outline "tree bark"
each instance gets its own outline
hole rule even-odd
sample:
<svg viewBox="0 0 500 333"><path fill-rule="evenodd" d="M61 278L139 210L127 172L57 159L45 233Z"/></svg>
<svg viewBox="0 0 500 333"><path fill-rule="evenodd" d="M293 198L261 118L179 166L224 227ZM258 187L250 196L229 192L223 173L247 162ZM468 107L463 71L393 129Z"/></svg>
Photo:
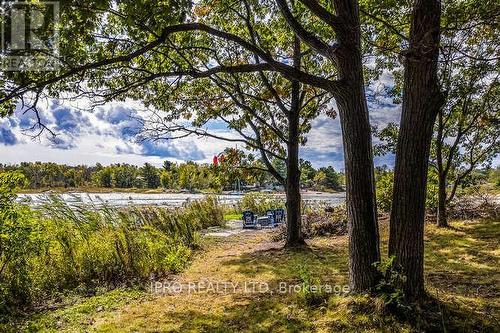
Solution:
<svg viewBox="0 0 500 333"><path fill-rule="evenodd" d="M378 281L379 275L372 263L380 261L379 238L376 209L371 129L369 121L364 85L360 43L360 35L359 12L357 1L347 0L334 1L336 13L341 25L340 29L337 33L338 44L337 55L337 62L340 78L349 88L347 93L343 93L337 100L343 137L346 182L349 244L349 273L351 290L355 292L367 291L373 288Z"/></svg>
<svg viewBox="0 0 500 333"><path fill-rule="evenodd" d="M295 247L305 244L301 232L301 206L300 183L299 148L299 136L300 138L299 128L301 104L300 97L300 83L295 80L292 81L291 102L291 106L288 115L288 131L287 154L287 159L286 196L287 218L287 236L286 247ZM296 36L294 39L294 68L300 69L301 53L300 40Z"/></svg>
<svg viewBox="0 0 500 333"><path fill-rule="evenodd" d="M406 277L404 288L405 295L412 301L424 295L423 257L424 246L423 242L426 189L429 156L434 122L444 99L438 86L437 67L439 51L440 27L440 18L441 8L439 0L416 0L413 10L409 49L405 55L404 93L403 100L401 122L396 155L393 198L390 223L389 255L394 255L396 265Z"/></svg>
<svg viewBox="0 0 500 333"><path fill-rule="evenodd" d="M443 162L443 132L444 128L443 119L443 109L441 108L438 115L438 123L436 143L436 160L438 176L438 200L437 223L438 227L448 227L447 219L446 210L446 205L447 201L446 188L447 168L444 167Z"/></svg>
<svg viewBox="0 0 500 333"><path fill-rule="evenodd" d="M442 174L439 174L438 183L438 201L437 222L437 226L440 227L448 227L447 215L446 208L447 201L446 186L446 175Z"/></svg>
<svg viewBox="0 0 500 333"><path fill-rule="evenodd" d="M296 247L304 244L304 243L301 231L301 205L300 182L299 155L299 149L298 134L295 139L289 141L288 146L287 169L286 194L287 222L287 236L286 247ZM290 132L294 131L298 131L298 120L294 126L290 126ZM295 136L290 136L290 138L295 138Z"/></svg>

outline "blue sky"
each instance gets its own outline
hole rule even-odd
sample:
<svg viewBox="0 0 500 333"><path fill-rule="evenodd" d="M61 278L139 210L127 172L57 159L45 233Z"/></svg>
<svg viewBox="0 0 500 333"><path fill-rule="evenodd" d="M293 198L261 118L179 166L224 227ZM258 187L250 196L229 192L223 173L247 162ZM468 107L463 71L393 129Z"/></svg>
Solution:
<svg viewBox="0 0 500 333"><path fill-rule="evenodd" d="M92 165L98 162L102 164L121 163L142 164L146 162L161 165L164 160L210 162L214 154L220 153L225 147L234 146L223 141L204 138L186 138L155 143L149 142L136 142L132 134L139 123L133 118L141 116L141 106L133 102L113 102L92 109L85 107L85 103L46 101L43 105L39 105L40 114L44 124L48 125L57 135L54 139L47 135L33 140L22 131L33 125L33 114L24 114L18 109L12 117L0 119L0 154L2 163L17 163L25 161L49 161L73 165L80 164ZM306 146L302 147L301 157L311 161L314 167L332 165L339 170L343 169L342 139L339 120L322 115L313 121ZM392 121L398 121L400 113L400 106L392 104L392 100L383 93L392 80L386 76L375 84L367 88L371 125L383 126ZM235 135L219 124L213 124L209 129L225 136ZM376 158L376 164L393 164L393 156Z"/></svg>

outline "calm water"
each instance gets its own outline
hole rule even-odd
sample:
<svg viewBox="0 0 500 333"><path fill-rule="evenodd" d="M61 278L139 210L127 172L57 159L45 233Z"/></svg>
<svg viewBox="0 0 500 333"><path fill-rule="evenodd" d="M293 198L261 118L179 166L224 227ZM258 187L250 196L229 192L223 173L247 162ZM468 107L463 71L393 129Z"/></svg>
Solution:
<svg viewBox="0 0 500 333"><path fill-rule="evenodd" d="M173 207L180 206L184 203L190 201L204 198L206 194L174 193L122 193L118 192L112 193L94 193L76 192L78 193L64 194L60 195L63 200L69 204L78 202L99 204L105 203L111 206L120 207L128 205L152 205L168 207ZM302 194L303 200L310 204L324 204L334 206L341 204L345 201L345 193L330 193L308 192ZM33 206L39 205L48 198L48 194L20 194L17 200L24 201ZM217 196L220 202L224 204L234 204L241 200L243 196L239 195L222 194ZM273 195L284 197L282 193Z"/></svg>

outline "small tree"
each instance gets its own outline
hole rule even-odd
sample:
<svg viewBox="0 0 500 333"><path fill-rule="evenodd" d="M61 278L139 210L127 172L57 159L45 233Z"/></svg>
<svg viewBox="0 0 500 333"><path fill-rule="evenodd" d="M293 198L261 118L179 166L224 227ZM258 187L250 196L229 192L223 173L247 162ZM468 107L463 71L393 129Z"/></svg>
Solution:
<svg viewBox="0 0 500 333"><path fill-rule="evenodd" d="M148 163L145 163L143 167L141 169L141 173L147 187L147 188L154 189L159 187L160 185L160 175L158 171L155 167Z"/></svg>
<svg viewBox="0 0 500 333"><path fill-rule="evenodd" d="M300 175L301 173L300 180L301 184L306 187L311 187L313 184L315 176L317 172L312 166L310 161L305 160L301 159L300 162Z"/></svg>

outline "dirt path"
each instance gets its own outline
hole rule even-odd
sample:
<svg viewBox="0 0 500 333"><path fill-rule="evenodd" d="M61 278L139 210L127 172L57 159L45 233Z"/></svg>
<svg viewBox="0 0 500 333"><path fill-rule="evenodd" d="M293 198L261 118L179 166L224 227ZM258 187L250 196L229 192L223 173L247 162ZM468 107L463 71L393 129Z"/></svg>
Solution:
<svg viewBox="0 0 500 333"><path fill-rule="evenodd" d="M151 286L155 296L146 302L133 303L95 322L92 326L96 331L128 332L199 331L237 331L302 330L307 320L306 314L299 311L295 302L289 298L298 296L292 293L278 296L276 289L278 283L284 281L292 285L300 282L300 270L311 265L315 271L337 282L344 280L346 265L343 251L331 251L330 245L318 243L314 245L306 253L282 250L283 243L272 241L270 229L235 234L228 237L206 237L203 250L198 253L190 266L182 273L165 282L158 281ZM342 243L346 240L341 238L330 243ZM339 262L339 267L331 266L334 262Z"/></svg>
<svg viewBox="0 0 500 333"><path fill-rule="evenodd" d="M272 230L228 233L217 237L205 235L202 248L195 254L189 267L179 275L170 277L167 284L155 284L157 293L131 288L120 288L90 297L79 297L74 302L62 304L57 308L32 316L10 330L7 326L2 332L240 332L382 332L441 331L444 324L448 331L477 332L495 332L500 326L497 319L500 312L499 267L500 254L498 246L500 235L500 221L464 221L452 223L452 228L444 229L426 225L426 273L427 289L431 296L441 300L438 307L435 303L417 315L418 321L406 321L389 314L383 305L383 300L366 295L318 294L292 290L281 291L277 286L284 283L286 287L310 285L328 286L343 286L347 285L348 269L347 237L319 237L307 241L308 246L298 250L284 250L281 242L272 242ZM388 235L387 223L381 223L382 251L385 253ZM212 235L220 232L214 229Z"/></svg>

